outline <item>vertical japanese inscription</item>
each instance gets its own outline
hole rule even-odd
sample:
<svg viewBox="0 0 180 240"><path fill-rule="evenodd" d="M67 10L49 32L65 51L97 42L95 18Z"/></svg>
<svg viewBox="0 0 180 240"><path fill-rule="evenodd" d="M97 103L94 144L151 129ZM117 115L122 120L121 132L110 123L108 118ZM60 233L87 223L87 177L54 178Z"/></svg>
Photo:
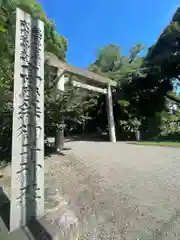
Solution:
<svg viewBox="0 0 180 240"><path fill-rule="evenodd" d="M21 147L20 156L19 168L17 172L16 171L17 177L17 178L20 182L20 191L17 192L16 200L16 204L17 208L21 208L21 206L25 206L26 202L26 199L27 177L29 169L28 169L28 149L26 149L28 144L28 126L29 116L28 112L29 104L29 98L28 77L27 70L24 66L28 65L29 61L30 39L30 30L31 26L29 21L23 20L19 20L20 30L20 67L19 65L20 71L20 76L19 76L21 84L20 95L18 96L22 99L21 100L19 107L18 117L20 120L20 126L18 130L18 135L21 139L21 143L22 143ZM23 215L27 214L24 211ZM26 154L24 154L26 150L27 152Z"/></svg>
<svg viewBox="0 0 180 240"><path fill-rule="evenodd" d="M11 208L11 218L16 211L19 216L18 223L14 223L13 219L10 219L11 229L13 230L24 225L33 217L38 217L43 214L43 207L38 207L38 198L43 200L43 174L42 171L39 178L38 173L43 167L43 157L44 153L43 142L44 131L43 120L43 89L43 71L44 57L43 40L44 34L43 29L43 25L41 21L33 20L30 15L17 8L16 31L16 44L15 71L14 94L13 130L12 164L12 185L11 196L12 201ZM16 146L16 137L19 144L19 146ZM16 182L16 186L13 181L14 179Z"/></svg>
<svg viewBox="0 0 180 240"><path fill-rule="evenodd" d="M37 190L38 190L36 182L36 152L42 150L37 146L38 140L38 130L41 131L41 126L38 125L38 120L42 113L39 106L39 101L38 96L40 96L39 89L39 85L38 81L42 80L40 76L37 75L40 66L41 42L42 35L41 31L38 27L30 25L30 23L24 20L20 20L20 33L21 31L20 39L21 53L20 51L21 69L20 76L22 79L22 98L23 100L22 105L19 106L19 117L22 121L22 125L20 129L20 133L22 136L22 142L23 142L21 155L22 161L20 164L21 170L17 172L18 175L21 174L21 179L22 183L21 192L20 196L17 197L18 205L23 204L22 198L23 198L25 194L25 204L30 201L34 201L37 197L41 198L37 194ZM38 167L42 167L39 164Z"/></svg>

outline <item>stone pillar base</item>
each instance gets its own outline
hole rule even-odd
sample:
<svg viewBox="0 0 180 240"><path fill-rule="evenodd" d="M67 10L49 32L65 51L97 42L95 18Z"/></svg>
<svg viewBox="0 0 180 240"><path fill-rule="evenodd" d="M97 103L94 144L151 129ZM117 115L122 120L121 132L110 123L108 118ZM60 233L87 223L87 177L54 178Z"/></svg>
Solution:
<svg viewBox="0 0 180 240"><path fill-rule="evenodd" d="M50 240L78 240L78 222L76 218L73 214L72 212L67 212L59 214L58 210L57 212L53 212L49 214L38 220L34 221L31 222L28 227L28 230L35 239Z"/></svg>
<svg viewBox="0 0 180 240"><path fill-rule="evenodd" d="M50 220L49 217L52 217L52 212L48 218L48 216L44 216L44 217L38 220L35 220L29 223L28 226L22 228L13 232L9 233L8 230L1 219L0 217L0 239L13 240L67 240L77 240L79 239L78 234L79 236L78 222L75 216L70 212L68 214L67 212L59 216L56 219ZM58 212L54 213L53 212L54 215L58 215Z"/></svg>

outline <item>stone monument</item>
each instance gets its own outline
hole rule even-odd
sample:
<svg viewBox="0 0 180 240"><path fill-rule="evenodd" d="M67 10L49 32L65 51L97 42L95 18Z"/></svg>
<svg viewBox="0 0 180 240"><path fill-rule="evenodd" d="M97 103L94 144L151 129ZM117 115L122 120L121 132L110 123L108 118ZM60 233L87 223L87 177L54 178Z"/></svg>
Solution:
<svg viewBox="0 0 180 240"><path fill-rule="evenodd" d="M28 221L43 216L44 212L44 23L39 20L34 20L31 16L20 9L17 9L16 14L16 29L15 52L14 79L13 119L12 148L12 164L11 187L11 198L10 221L10 231L13 231L27 224Z"/></svg>

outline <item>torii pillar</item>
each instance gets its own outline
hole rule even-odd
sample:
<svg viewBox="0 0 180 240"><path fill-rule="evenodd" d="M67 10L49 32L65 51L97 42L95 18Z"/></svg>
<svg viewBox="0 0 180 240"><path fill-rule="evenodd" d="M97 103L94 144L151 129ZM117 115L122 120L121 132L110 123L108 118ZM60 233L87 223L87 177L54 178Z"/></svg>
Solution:
<svg viewBox="0 0 180 240"><path fill-rule="evenodd" d="M60 122L58 127L57 125L56 132L55 143L56 151L60 153L61 152L62 152L64 145L64 119L63 120L62 118ZM67 77L65 77L64 72L65 71L61 68L59 68L57 72L58 81L57 84L57 88L60 94L64 94L65 88L65 82L67 81Z"/></svg>
<svg viewBox="0 0 180 240"><path fill-rule="evenodd" d="M112 94L111 85L108 84L107 89L106 99L107 105L107 109L108 121L109 137L111 142L116 142L115 126L114 119L113 109L113 105Z"/></svg>

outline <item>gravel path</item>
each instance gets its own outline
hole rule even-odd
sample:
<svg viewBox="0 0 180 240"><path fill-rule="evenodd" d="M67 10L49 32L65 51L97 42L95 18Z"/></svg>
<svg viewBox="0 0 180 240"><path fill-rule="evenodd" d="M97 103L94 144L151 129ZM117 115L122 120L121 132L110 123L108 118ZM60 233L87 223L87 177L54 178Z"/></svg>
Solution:
<svg viewBox="0 0 180 240"><path fill-rule="evenodd" d="M180 149L174 148L140 146L123 143L116 143L86 142L80 141L65 143L65 148L71 148L71 150L65 151L66 156L53 156L45 161L45 188L46 209L52 208L52 202L48 200L49 196L57 194L62 197L79 220L80 227L79 240L138 240L180 240ZM8 175L8 169L5 174Z"/></svg>
<svg viewBox="0 0 180 240"><path fill-rule="evenodd" d="M180 239L180 149L174 148L140 146L123 143L108 143L86 142L69 142L64 146L72 148L69 153L69 164L71 171L68 177L69 183L64 185L64 190L72 200L71 205L80 220L82 233L80 239L110 239L114 240L119 239L133 240L137 239L144 240L154 239L161 240Z"/></svg>

